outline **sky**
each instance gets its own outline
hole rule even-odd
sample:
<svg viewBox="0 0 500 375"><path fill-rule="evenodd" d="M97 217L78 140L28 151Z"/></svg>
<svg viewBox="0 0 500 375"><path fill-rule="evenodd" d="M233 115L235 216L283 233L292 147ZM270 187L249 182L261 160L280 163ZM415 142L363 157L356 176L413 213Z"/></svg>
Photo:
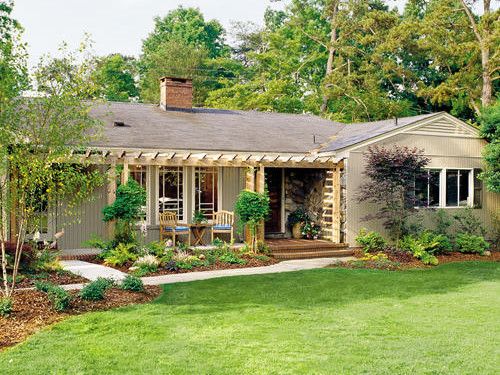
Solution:
<svg viewBox="0 0 500 375"><path fill-rule="evenodd" d="M197 7L202 11L206 19L218 19L228 31L232 21L251 21L261 25L265 9L269 6L275 9L283 8L287 1L255 0L69 0L15 0L14 16L24 27L24 41L28 43L28 49L30 56L30 65L34 66L42 55L48 53L56 56L59 45L64 41L73 49L77 48L86 32L90 34L94 44L93 50L99 56L117 52L127 55L140 55L142 41L153 28L153 17L165 15L179 5ZM390 0L388 5L402 7L406 0Z"/></svg>

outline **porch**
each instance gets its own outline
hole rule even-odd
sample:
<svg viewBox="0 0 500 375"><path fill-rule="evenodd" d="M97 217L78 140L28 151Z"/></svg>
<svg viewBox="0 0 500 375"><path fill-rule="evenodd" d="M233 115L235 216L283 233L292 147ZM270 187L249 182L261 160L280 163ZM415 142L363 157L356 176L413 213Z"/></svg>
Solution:
<svg viewBox="0 0 500 375"><path fill-rule="evenodd" d="M179 226L187 226L193 222L194 211L202 211L209 221L214 213L222 210L233 211L239 193L243 190L262 192L268 187L272 213L259 232L259 240L291 238L287 219L290 213L299 207L308 211L313 221L321 227L320 238L332 243L343 244L344 209L341 200L343 163L331 157L321 157L305 154L277 154L255 153L242 154L173 152L169 153L117 149L111 150L89 150L80 157L93 164L100 164L106 167L109 175L108 184L99 191L96 199L80 210L80 225L68 225L61 244L62 249L81 248L83 243L94 234L104 237L112 237L114 228L95 219L100 217L103 206L115 201L117 184L133 179L146 189L147 195L144 218L147 228L146 242L159 240L160 214L165 211L176 211ZM237 217L233 229L234 242L243 242L246 238L237 231ZM211 230L207 229L203 243L210 244ZM229 243L229 235L220 238Z"/></svg>

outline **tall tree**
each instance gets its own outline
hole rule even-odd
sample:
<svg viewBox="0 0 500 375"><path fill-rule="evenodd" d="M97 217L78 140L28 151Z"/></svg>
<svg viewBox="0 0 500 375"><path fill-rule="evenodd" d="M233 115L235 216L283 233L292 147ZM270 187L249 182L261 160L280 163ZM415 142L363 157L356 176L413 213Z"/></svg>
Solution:
<svg viewBox="0 0 500 375"><path fill-rule="evenodd" d="M16 96L23 90L27 88L27 74L26 51L24 43L21 40L21 35L23 30L19 22L12 18L13 5L13 1L0 1L0 107L4 101Z"/></svg>
<svg viewBox="0 0 500 375"><path fill-rule="evenodd" d="M460 0L461 5L468 18L470 25L478 44L481 55L482 77L481 103L483 107L489 106L492 102L492 96L493 88L492 86L493 76L500 68L500 54L499 50L500 40L500 9L493 13L491 10L491 0L485 0L481 1L475 0ZM472 9L473 4L482 2L483 8L483 15L479 18L474 15ZM490 55L493 50L494 54Z"/></svg>
<svg viewBox="0 0 500 375"><path fill-rule="evenodd" d="M10 299L13 293L25 241L32 237L36 229L37 212L41 201L52 206L65 199L69 209L88 196L96 186L103 182L102 173L88 165L72 163L72 150L86 147L90 141L99 135L99 122L89 114L91 104L86 100L96 91L91 78L94 59L81 59L79 54L67 53L60 58L41 61L33 75L33 86L37 91L37 95L31 98L17 97L9 100L0 114L0 206L0 243L2 267L2 280L1 293L3 298ZM9 265L6 244L9 230L14 241L14 251L10 254L13 259Z"/></svg>
<svg viewBox="0 0 500 375"><path fill-rule="evenodd" d="M171 11L164 18L156 17L154 29L143 42L142 55L139 62L140 72L140 96L144 101L157 102L159 98L158 81L162 76L169 75L181 76L194 79L195 104L203 105L208 91L222 87L226 84L223 80L231 77L230 69L234 69L238 62L229 58L229 48L225 42L225 31L218 21L212 20L206 21L199 9L191 8L185 8L181 6Z"/></svg>
<svg viewBox="0 0 500 375"><path fill-rule="evenodd" d="M98 96L111 101L128 101L138 96L138 89L135 82L136 70L136 63L134 58L121 55L122 54L112 54L98 59L97 66L93 74L97 87L97 92Z"/></svg>
<svg viewBox="0 0 500 375"><path fill-rule="evenodd" d="M497 99L495 104L485 108L482 112L479 121L481 125L481 131L482 135L489 143L484 149L483 153L486 166L485 171L481 174L481 178L485 181L486 187L493 192L500 193L500 99Z"/></svg>

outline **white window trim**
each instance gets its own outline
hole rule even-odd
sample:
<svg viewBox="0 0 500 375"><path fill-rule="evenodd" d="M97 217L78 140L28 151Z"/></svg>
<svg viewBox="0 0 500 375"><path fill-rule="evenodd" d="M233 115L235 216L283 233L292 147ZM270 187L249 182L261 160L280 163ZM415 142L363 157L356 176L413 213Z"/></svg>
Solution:
<svg viewBox="0 0 500 375"><path fill-rule="evenodd" d="M182 180L183 190L182 195L183 193L182 205L183 219L178 222L182 224L186 224L187 222L186 202L187 190L186 181L187 167L182 167L178 166L182 169ZM155 179L155 214L156 224L158 225L160 224L159 215L160 215L159 208L159 186L160 188L159 178L160 170L162 166L157 166L155 173L156 178Z"/></svg>
<svg viewBox="0 0 500 375"><path fill-rule="evenodd" d="M217 206L215 212L221 211L222 203L222 167L214 167L217 171ZM196 195L196 168L206 168L203 166L193 166L191 174L191 197L192 207L193 213L195 209ZM213 220L209 219L207 220L210 222Z"/></svg>
<svg viewBox="0 0 500 375"><path fill-rule="evenodd" d="M439 195L439 205L430 207L428 206L419 206L414 208L423 209L432 209L441 208L446 209L473 208L474 196L474 168L452 167L441 168L437 167L428 167L424 168L426 171L433 170L440 170L439 181L440 188ZM447 184L446 175L448 170L469 171L469 187L467 205L463 206L458 205L456 206L446 206L446 198ZM458 180L457 188L457 192L459 195L460 187ZM457 197L457 204L459 204L459 197Z"/></svg>

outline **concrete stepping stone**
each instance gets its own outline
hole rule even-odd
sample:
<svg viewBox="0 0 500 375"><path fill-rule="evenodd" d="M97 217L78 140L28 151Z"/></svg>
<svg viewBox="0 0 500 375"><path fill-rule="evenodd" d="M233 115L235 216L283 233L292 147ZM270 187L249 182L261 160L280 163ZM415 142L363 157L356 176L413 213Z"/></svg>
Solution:
<svg viewBox="0 0 500 375"><path fill-rule="evenodd" d="M112 268L101 265L83 261L77 260L63 260L60 262L64 270L66 270L90 280L93 281L100 277L106 278L110 278L118 281L122 280L127 274Z"/></svg>

